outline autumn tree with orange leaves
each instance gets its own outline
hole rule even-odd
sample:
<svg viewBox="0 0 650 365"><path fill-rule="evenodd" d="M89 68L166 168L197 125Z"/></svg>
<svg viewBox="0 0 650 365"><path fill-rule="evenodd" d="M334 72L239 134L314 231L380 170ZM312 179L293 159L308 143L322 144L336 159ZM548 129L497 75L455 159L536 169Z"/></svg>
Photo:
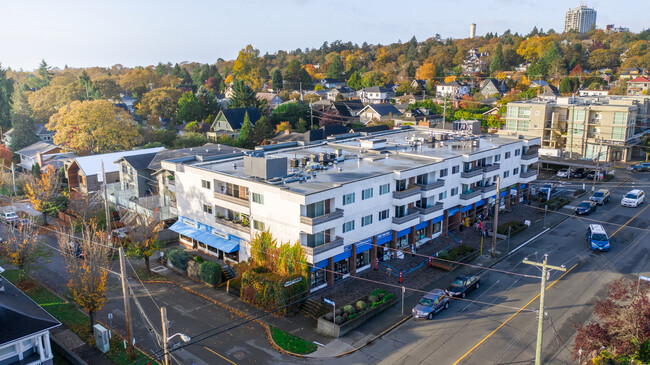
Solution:
<svg viewBox="0 0 650 365"><path fill-rule="evenodd" d="M58 172L51 166L47 166L44 173L37 177L32 176L28 181L25 188L27 198L35 209L43 214L43 221L44 225L47 225L47 215L55 213L56 209L56 205L54 204L61 193L61 178Z"/></svg>
<svg viewBox="0 0 650 365"><path fill-rule="evenodd" d="M163 223L158 217L158 211L157 209L150 215L139 213L134 215L131 221L125 223L132 228L127 234L128 245L127 250L127 255L138 258L144 259L147 272L151 273L149 259L153 253L161 247L158 238L158 232L163 228Z"/></svg>
<svg viewBox="0 0 650 365"><path fill-rule="evenodd" d="M34 264L41 258L46 258L50 256L51 252L41 243L40 238L35 229L35 226L30 224L23 224L17 227L10 225L9 228L4 230L3 239L0 245L0 255L7 260L18 269L20 281L26 279L34 267Z"/></svg>
<svg viewBox="0 0 650 365"><path fill-rule="evenodd" d="M85 223L81 228L81 232L74 235L72 229L63 229L57 233L58 246L62 252L68 274L70 278L67 285L71 292L73 300L82 308L87 311L90 317L90 332L94 324L94 314L102 308L106 300L106 290L109 261L111 251L110 242L104 231L98 229L97 224L91 221Z"/></svg>

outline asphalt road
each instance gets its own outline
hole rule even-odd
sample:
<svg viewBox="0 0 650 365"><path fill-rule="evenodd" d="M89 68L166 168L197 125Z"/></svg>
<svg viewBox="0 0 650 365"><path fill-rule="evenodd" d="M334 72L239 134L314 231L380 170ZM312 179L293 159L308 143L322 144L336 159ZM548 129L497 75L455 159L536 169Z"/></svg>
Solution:
<svg viewBox="0 0 650 365"><path fill-rule="evenodd" d="M546 253L550 264L558 266L563 265L569 270L560 280L561 272L551 272L546 295L546 319L544 323L543 360L550 364L576 364L570 352L571 341L575 332L574 327L577 323L588 321L593 313L594 300L606 297L608 283L622 276L633 278L650 273L648 229L650 221L650 204L646 203L637 208L623 208L619 203L622 195L631 189L631 181L618 188L612 188L612 201L588 217L570 217L493 267L516 274L491 273L484 275L481 288L468 296L466 300L454 300L449 310L439 313L432 321L410 320L370 346L332 363L343 361L349 364L381 363L388 364L525 364L534 362L537 326L536 311L540 304L536 298L540 290L540 280L514 274L540 275L540 269L521 263L524 258L540 262ZM604 225L611 238L612 250L602 253L590 251L584 237L586 226L596 221ZM646 184L647 174L637 174L631 177L639 180L639 184ZM471 301L480 301L487 304L478 304ZM618 229L627 222L626 228Z"/></svg>

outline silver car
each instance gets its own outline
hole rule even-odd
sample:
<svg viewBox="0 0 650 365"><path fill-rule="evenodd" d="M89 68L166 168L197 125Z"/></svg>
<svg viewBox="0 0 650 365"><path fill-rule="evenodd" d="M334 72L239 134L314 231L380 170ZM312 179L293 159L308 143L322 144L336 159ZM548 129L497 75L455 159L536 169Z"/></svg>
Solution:
<svg viewBox="0 0 650 365"><path fill-rule="evenodd" d="M449 306L450 299L443 289L434 289L428 293L423 296L418 303L412 310L412 315L416 318L421 318L432 319L435 314L443 309L447 309Z"/></svg>

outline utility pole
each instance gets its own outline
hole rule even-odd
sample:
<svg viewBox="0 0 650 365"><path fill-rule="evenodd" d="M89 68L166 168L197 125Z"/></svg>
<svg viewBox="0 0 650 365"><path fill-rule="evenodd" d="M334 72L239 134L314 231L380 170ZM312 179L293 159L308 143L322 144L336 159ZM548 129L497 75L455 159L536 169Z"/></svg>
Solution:
<svg viewBox="0 0 650 365"><path fill-rule="evenodd" d="M497 236L498 220L498 216L500 208L500 176L496 176L496 190L494 218L493 230L492 241L492 245L491 256L493 259L496 255L496 242Z"/></svg>
<svg viewBox="0 0 650 365"><path fill-rule="evenodd" d="M163 361L164 365L170 365L170 359L168 351L168 342L167 340L169 335L168 332L168 322L167 318L166 307L160 307L162 323L162 330L163 352L163 356L164 354Z"/></svg>
<svg viewBox="0 0 650 365"><path fill-rule="evenodd" d="M131 317L130 302L129 292L126 273L126 268L124 252L123 248L119 247L120 268L121 276L121 281L124 300L124 307L126 323L127 350L130 359L133 360L135 359L135 355L133 347L133 342L132 335L133 333Z"/></svg>
<svg viewBox="0 0 650 365"><path fill-rule="evenodd" d="M600 157L602 149L602 138L600 138L599 141L599 147L598 154L596 158L596 166L593 183L592 186L592 192L595 191L595 186L597 178L599 174L599 165Z"/></svg>
<svg viewBox="0 0 650 365"><path fill-rule="evenodd" d="M446 114L446 108L447 94L445 94L443 105L443 125L442 123L443 129L445 128Z"/></svg>
<svg viewBox="0 0 650 365"><path fill-rule="evenodd" d="M101 163L103 182L104 203L105 207L106 222L108 242L111 242L111 225L109 213L109 209L107 197L107 183L103 160Z"/></svg>
<svg viewBox="0 0 650 365"><path fill-rule="evenodd" d="M535 359L535 365L541 365L541 356L543 328L544 310L544 304L545 296L546 284L548 269L562 271L566 271L566 268L562 267L554 266L547 264L547 260L548 254L545 253L543 263L539 263L525 259L524 258L523 263L543 268L542 269L541 283L540 300L540 307L538 315L538 324L537 337Z"/></svg>
<svg viewBox="0 0 650 365"><path fill-rule="evenodd" d="M309 105L310 107L310 114L311 126L312 131L313 129L313 110L311 102Z"/></svg>
<svg viewBox="0 0 650 365"><path fill-rule="evenodd" d="M12 161L11 171L12 169L12 178L13 186L14 196L17 196L17 190L15 180L15 165Z"/></svg>

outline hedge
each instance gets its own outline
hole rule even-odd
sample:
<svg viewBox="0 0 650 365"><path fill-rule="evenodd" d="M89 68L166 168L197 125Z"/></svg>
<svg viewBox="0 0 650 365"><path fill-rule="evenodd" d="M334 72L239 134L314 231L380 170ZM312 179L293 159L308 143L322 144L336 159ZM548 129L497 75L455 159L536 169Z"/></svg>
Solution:
<svg viewBox="0 0 650 365"><path fill-rule="evenodd" d="M185 251L178 248L174 248L167 250L166 255L167 259L171 262L174 267L181 270L187 270L188 262L192 255Z"/></svg>
<svg viewBox="0 0 650 365"><path fill-rule="evenodd" d="M510 221L503 224L498 227L497 232L499 234L508 235L510 229L510 233L517 231L524 225L522 222L516 221Z"/></svg>
<svg viewBox="0 0 650 365"><path fill-rule="evenodd" d="M474 251L475 249L469 246L461 244L448 251L442 251L438 253L437 257L444 260L455 261L466 256L468 254Z"/></svg>
<svg viewBox="0 0 650 365"><path fill-rule="evenodd" d="M300 300L308 295L309 289L308 279L296 274L297 275L282 276L272 272L267 271L262 268L254 268L242 274L241 297L244 301L266 310L275 310L279 308L285 307L274 312L276 315L285 316L297 313L301 304ZM288 282L299 278L303 279L286 287L283 285Z"/></svg>
<svg viewBox="0 0 650 365"><path fill-rule="evenodd" d="M563 197L556 197L551 199L545 203L549 210L555 210L559 209L570 202L571 201L569 198Z"/></svg>
<svg viewBox="0 0 650 365"><path fill-rule="evenodd" d="M222 274L222 268L218 263L210 261L205 261L200 264L200 277L202 281L210 285L215 286L221 284Z"/></svg>
<svg viewBox="0 0 650 365"><path fill-rule="evenodd" d="M339 325L355 318L394 298L396 296L382 289L374 289L369 295L342 307L343 308L337 308L336 313L336 317L334 317L334 322ZM327 321L332 321L334 314L330 312L324 315L324 317Z"/></svg>

